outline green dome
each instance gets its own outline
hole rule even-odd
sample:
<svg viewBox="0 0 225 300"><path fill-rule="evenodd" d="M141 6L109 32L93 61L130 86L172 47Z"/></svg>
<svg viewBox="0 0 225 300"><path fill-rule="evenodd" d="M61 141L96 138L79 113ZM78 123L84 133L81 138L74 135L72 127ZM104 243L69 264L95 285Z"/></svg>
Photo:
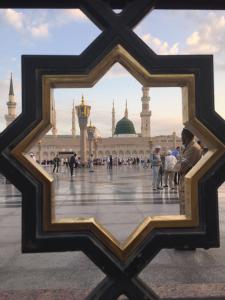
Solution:
<svg viewBox="0 0 225 300"><path fill-rule="evenodd" d="M123 134L136 134L134 126L132 121L129 120L129 119L125 117L121 119L121 120L117 122L115 132L114 134L116 135Z"/></svg>

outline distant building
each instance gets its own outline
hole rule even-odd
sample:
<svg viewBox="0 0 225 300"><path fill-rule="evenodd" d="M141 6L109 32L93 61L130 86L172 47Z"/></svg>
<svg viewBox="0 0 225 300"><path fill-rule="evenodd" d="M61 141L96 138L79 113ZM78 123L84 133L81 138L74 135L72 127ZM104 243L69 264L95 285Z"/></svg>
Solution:
<svg viewBox="0 0 225 300"><path fill-rule="evenodd" d="M142 87L143 95L142 100L142 110L140 114L141 122L141 133L136 133L136 132L133 122L128 117L128 112L127 101L125 108L124 117L116 123L116 116L114 103L113 101L112 116L112 137L102 138L98 130L96 130L94 144L94 157L103 158L110 155L116 156L122 158L134 157L145 158L149 157L151 150L154 145L161 145L163 151L174 148L181 145L181 138L177 136L175 132L170 135L164 135L151 137L151 124L150 120L151 114L149 107L150 100L148 87ZM53 99L52 112L52 135L49 134L44 136L38 144L32 148L30 152L34 154L37 160L51 160L60 152L76 152L79 157L80 151L80 139L79 135L76 135L76 126L75 122L76 118L76 112L74 104L73 102L71 117L71 134L67 135L57 135L57 118L54 100ZM7 127L16 117L16 102L14 96L12 74L10 79L9 100L7 103L8 109L8 113L5 117ZM87 155L89 155L88 150L87 151Z"/></svg>

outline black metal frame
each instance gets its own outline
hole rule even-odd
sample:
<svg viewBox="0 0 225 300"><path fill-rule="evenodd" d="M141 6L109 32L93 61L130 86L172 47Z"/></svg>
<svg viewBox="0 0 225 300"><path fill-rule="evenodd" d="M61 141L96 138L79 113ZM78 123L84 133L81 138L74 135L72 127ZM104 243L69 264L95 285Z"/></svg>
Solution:
<svg viewBox="0 0 225 300"><path fill-rule="evenodd" d="M155 6L154 4L155 9L180 9L178 10L185 9L192 9L203 10L207 9L214 10L223 10L225 9L223 0L154 0ZM30 0L1 0L0 8L75 8L82 4L84 0L73 0L75 1L67 0L55 0L54 2L50 0L35 0L31 2ZM113 9L123 9L126 5L137 2L135 0L101 0L102 3L106 3Z"/></svg>
<svg viewBox="0 0 225 300"><path fill-rule="evenodd" d="M196 228L155 229L147 238L124 263L114 256L95 235L89 232L83 233L56 232L48 233L44 232L42 226L42 184L15 159L10 155L10 151L35 127L41 118L42 75L66 74L86 74L95 66L119 43L142 65L153 74L196 74L196 111L198 119L225 145L225 121L214 111L213 86L213 60L211 55L195 55L163 56L157 55L131 30L151 9L225 9L225 1L189 0L166 0L106 1L94 0L66 1L36 1L25 0L21 1L1 0L0 7L27 7L45 8L66 7L81 8L97 26L103 30L99 37L79 56L22 56L22 113L5 131L0 134L0 170L22 193L23 198L22 213L22 242L23 252L83 251L107 276L96 288L87 299L116 299L120 294L125 294L131 299L158 299L154 292L141 281L137 276L161 249L178 247L186 245L206 248L219 247L218 205L217 189L225 181L225 156L210 169L200 181L198 186L200 215L200 225ZM110 8L124 8L121 14L117 15Z"/></svg>

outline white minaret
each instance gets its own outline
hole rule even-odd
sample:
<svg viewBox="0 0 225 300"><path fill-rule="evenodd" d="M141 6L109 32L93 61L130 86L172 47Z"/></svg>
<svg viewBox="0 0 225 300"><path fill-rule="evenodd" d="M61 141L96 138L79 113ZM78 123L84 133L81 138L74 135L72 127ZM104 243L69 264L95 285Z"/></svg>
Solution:
<svg viewBox="0 0 225 300"><path fill-rule="evenodd" d="M116 122L115 117L115 113L114 100L113 100L112 115L112 137L114 135L115 129L115 124Z"/></svg>
<svg viewBox="0 0 225 300"><path fill-rule="evenodd" d="M74 101L73 100L72 115L72 136L75 137L76 135L76 122L75 124L76 118L75 120L76 114L76 110L74 105Z"/></svg>
<svg viewBox="0 0 225 300"><path fill-rule="evenodd" d="M128 110L127 105L127 101L126 99L126 103L125 110L124 117L128 118Z"/></svg>
<svg viewBox="0 0 225 300"><path fill-rule="evenodd" d="M57 135L56 120L56 116L55 101L53 97L52 99L52 135L56 136Z"/></svg>
<svg viewBox="0 0 225 300"><path fill-rule="evenodd" d="M141 99L142 103L142 112L140 113L141 121L141 136L144 137L150 137L150 120L151 112L149 109L149 104L150 100L149 93L149 88L147 87L142 87L142 89L143 95Z"/></svg>
<svg viewBox="0 0 225 300"><path fill-rule="evenodd" d="M10 82L9 95L7 104L8 108L8 114L5 115L6 124L6 128L16 117L16 103L15 99L13 86L12 73L11 74Z"/></svg>

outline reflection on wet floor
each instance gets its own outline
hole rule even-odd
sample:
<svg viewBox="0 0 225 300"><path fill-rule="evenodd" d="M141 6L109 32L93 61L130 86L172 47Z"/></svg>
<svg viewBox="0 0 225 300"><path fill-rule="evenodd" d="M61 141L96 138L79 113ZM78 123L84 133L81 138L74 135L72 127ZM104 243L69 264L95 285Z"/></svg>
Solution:
<svg viewBox="0 0 225 300"><path fill-rule="evenodd" d="M146 216L161 215L174 215L179 214L179 200L177 191L170 191L167 187L159 191L153 191L151 185L152 178L151 175L151 169L145 169L140 166L123 166L115 167L111 170L107 170L105 166L95 167L95 172L91 173L86 169L76 169L73 177L71 179L69 171L66 167L61 167L59 173L53 174L54 178L56 209L56 218L59 219L70 217L94 217L109 230L119 239L125 239ZM21 204L20 192L10 184L5 184L5 179L1 177L0 190L1 194L0 199L0 207L19 207ZM46 167L47 171L51 174L51 167Z"/></svg>
<svg viewBox="0 0 225 300"><path fill-rule="evenodd" d="M161 215L170 215L179 214L179 203L177 191L170 191L167 189L160 191L153 191L151 185L151 170L140 167L128 166L124 166L116 167L111 171L102 166L96 168L94 173L90 173L85 169L77 169L74 177L68 181L68 173L65 171L55 177L56 203L56 215L58 219L77 216L84 217L94 217L119 239L123 240L143 221L146 216Z"/></svg>

